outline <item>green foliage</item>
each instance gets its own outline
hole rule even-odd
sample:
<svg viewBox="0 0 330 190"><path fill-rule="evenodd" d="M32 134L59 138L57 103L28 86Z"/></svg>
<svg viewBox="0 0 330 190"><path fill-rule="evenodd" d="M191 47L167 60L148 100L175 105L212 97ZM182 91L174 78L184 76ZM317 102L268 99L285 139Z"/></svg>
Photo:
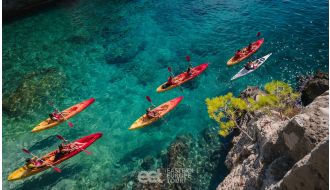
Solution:
<svg viewBox="0 0 330 190"><path fill-rule="evenodd" d="M280 101L278 97L274 95L268 94L264 95L260 95L258 99L258 101L253 101L250 105L250 109L248 110L253 111L258 110L265 107L275 107L278 103Z"/></svg>
<svg viewBox="0 0 330 190"><path fill-rule="evenodd" d="M232 93L228 93L227 95L216 97L211 99L209 98L206 99L206 104L208 109L208 113L210 117L220 124L220 129L219 134L224 137L228 135L232 129L236 126L235 122L237 117L241 115L243 110L247 110L248 106L246 102L243 99L239 98L235 98Z"/></svg>
<svg viewBox="0 0 330 190"><path fill-rule="evenodd" d="M266 94L259 94L256 100L252 98L243 99L234 97L232 93L229 93L223 96L219 96L214 98L207 98L206 103L208 110L209 117L217 122L220 126L219 134L224 137L228 135L237 124L236 121L243 113L248 112L252 112L257 110L264 111L268 112L268 110L273 109L278 111L291 117L300 110L296 109L294 104L301 94L294 92L290 85L284 82L280 81L273 81L268 83L264 87Z"/></svg>
<svg viewBox="0 0 330 190"><path fill-rule="evenodd" d="M219 130L219 134L224 137L226 137L231 131L236 126L234 121L232 120L231 120L227 122L220 122L221 130Z"/></svg>
<svg viewBox="0 0 330 190"><path fill-rule="evenodd" d="M282 81L273 81L266 84L265 83L265 87L264 87L266 92L271 95L274 95L279 98L292 101L298 100L296 99L299 98L300 94L295 92L294 91L290 85Z"/></svg>

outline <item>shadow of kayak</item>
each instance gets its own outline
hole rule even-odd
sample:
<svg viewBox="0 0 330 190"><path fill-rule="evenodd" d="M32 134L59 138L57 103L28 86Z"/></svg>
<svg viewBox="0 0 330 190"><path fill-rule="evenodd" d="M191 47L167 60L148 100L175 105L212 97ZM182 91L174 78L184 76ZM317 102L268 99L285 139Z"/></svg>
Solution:
<svg viewBox="0 0 330 190"><path fill-rule="evenodd" d="M51 187L56 185L58 183L63 179L71 179L74 174L78 173L83 170L80 166L74 165L76 166L71 166L65 167L64 163L63 165L59 164L60 169L61 167L62 172L60 173L57 172L52 169L49 169L38 174L37 173L38 177L31 177L24 179L25 181L22 185L15 189L20 190L32 190L30 189L36 190L40 190L51 189Z"/></svg>
<svg viewBox="0 0 330 190"><path fill-rule="evenodd" d="M39 141L32 145L29 149L31 152L34 152L42 150L48 147L54 146L56 144L60 144L62 141L55 137L57 136L53 135L51 136L50 136L44 139Z"/></svg>

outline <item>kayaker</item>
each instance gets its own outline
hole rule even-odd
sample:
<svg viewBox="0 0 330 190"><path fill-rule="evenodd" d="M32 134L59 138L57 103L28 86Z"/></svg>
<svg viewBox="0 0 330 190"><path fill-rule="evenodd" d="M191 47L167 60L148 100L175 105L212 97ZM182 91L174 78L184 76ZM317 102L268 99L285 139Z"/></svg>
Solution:
<svg viewBox="0 0 330 190"><path fill-rule="evenodd" d="M33 169L37 167L41 167L42 165L42 161L38 161L36 157L32 157L34 158L28 158L24 161L26 162L25 166L29 169Z"/></svg>
<svg viewBox="0 0 330 190"><path fill-rule="evenodd" d="M53 161L56 161L62 157L62 156L71 151L71 149L66 149L63 147L67 146L63 143L58 146L58 150L56 151Z"/></svg>
<svg viewBox="0 0 330 190"><path fill-rule="evenodd" d="M189 65L186 72L187 72L187 76L189 76L193 73L191 73L192 65L190 63Z"/></svg>
<svg viewBox="0 0 330 190"><path fill-rule="evenodd" d="M252 70L256 68L258 66L253 63L255 62L250 61L244 66L246 70Z"/></svg>
<svg viewBox="0 0 330 190"><path fill-rule="evenodd" d="M28 169L34 169L35 167L35 165L32 159L30 158L28 158L24 161L26 162L25 165Z"/></svg>
<svg viewBox="0 0 330 190"><path fill-rule="evenodd" d="M157 115L155 111L152 110L152 107L150 107L146 110L146 114L148 118L153 118L158 117L155 115Z"/></svg>
<svg viewBox="0 0 330 190"><path fill-rule="evenodd" d="M237 50L235 54L234 59L237 59L241 57L241 50Z"/></svg>
<svg viewBox="0 0 330 190"><path fill-rule="evenodd" d="M49 114L50 119L54 121L59 121L61 119L61 115L56 108L51 114Z"/></svg>
<svg viewBox="0 0 330 190"><path fill-rule="evenodd" d="M164 89L172 85L173 85L173 78L174 77L170 76L167 81L162 87Z"/></svg>
<svg viewBox="0 0 330 190"><path fill-rule="evenodd" d="M250 51L251 51L253 46L252 47L252 43L251 42L248 46L247 50Z"/></svg>

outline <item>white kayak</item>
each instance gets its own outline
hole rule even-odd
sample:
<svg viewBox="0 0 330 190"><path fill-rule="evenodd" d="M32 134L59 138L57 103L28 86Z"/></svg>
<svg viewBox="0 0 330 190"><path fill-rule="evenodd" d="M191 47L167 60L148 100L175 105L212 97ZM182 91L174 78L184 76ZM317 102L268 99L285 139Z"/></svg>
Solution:
<svg viewBox="0 0 330 190"><path fill-rule="evenodd" d="M254 69L248 70L244 67L235 75L230 79L233 80L234 80L241 77L246 75L254 71L260 67L269 57L269 56L273 54L271 53L270 53L266 55L265 56L258 59L252 62L254 67Z"/></svg>

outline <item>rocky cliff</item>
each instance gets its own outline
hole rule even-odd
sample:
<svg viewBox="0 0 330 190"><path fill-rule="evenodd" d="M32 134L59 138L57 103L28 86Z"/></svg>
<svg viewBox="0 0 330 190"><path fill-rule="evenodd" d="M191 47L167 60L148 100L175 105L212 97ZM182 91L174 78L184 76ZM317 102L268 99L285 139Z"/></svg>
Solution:
<svg viewBox="0 0 330 190"><path fill-rule="evenodd" d="M328 189L329 184L328 179L328 164L329 154L328 150L329 138L329 120L328 116L329 102L329 97L328 90L321 95L314 99L308 106L303 108L300 113L290 119L284 120L276 114L269 114L259 113L246 124L245 130L255 139L252 141L243 133L233 138L233 147L229 152L226 159L226 165L230 170L229 174L216 189L246 189L250 190L269 189Z"/></svg>
<svg viewBox="0 0 330 190"><path fill-rule="evenodd" d="M316 97L320 95L328 89L329 89L329 75L326 73L319 71L317 71L314 75L310 76L301 76L299 79L298 83L300 87L301 96L302 104L305 106L312 102Z"/></svg>

